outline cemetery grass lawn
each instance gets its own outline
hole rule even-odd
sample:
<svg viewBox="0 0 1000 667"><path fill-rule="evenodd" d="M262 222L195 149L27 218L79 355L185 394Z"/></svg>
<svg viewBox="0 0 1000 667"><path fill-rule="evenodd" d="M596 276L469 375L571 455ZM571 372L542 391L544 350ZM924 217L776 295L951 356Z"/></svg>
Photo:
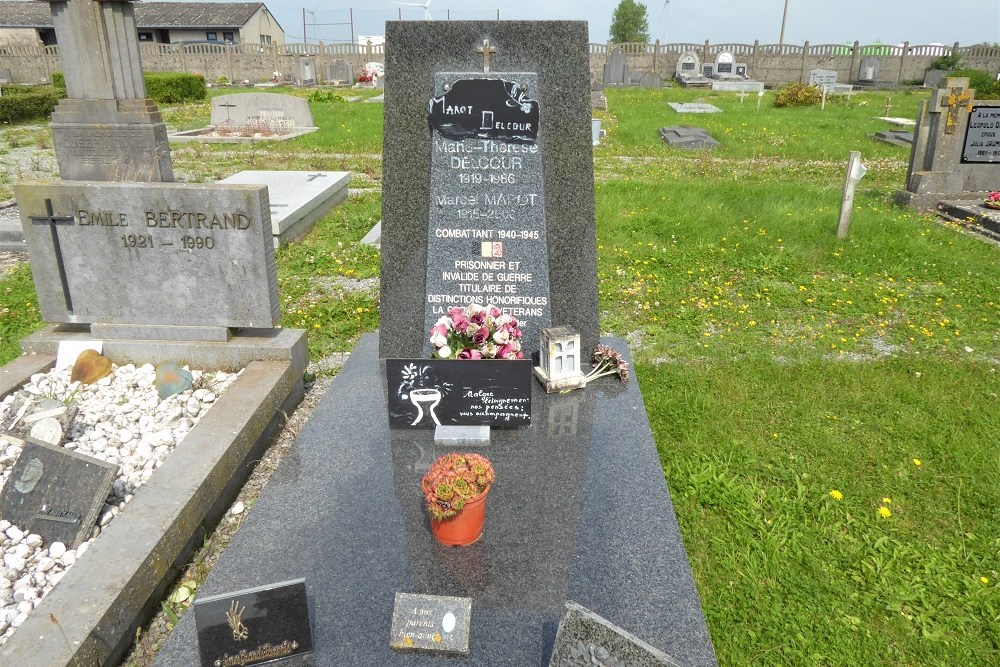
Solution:
<svg viewBox="0 0 1000 667"><path fill-rule="evenodd" d="M830 110L770 110L784 117L756 120L754 106L739 108L738 97L707 100L727 110L716 116L677 116L664 102L710 95L709 91L609 91L609 140L596 150L599 278L602 330L627 337L715 647L722 665L1000 665L1000 291L1000 248L892 204L891 195L905 179L908 150L869 141L871 106L844 109L844 119L826 127L822 146L807 139ZM656 127L679 123L752 128L753 142L730 142L711 156L663 147ZM844 166L853 149L871 169L859 187L848 241L835 240Z"/></svg>

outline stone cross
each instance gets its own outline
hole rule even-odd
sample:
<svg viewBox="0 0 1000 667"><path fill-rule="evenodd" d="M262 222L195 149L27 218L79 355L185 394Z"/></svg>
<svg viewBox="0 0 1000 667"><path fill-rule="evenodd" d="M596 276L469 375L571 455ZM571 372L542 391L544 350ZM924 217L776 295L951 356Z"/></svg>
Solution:
<svg viewBox="0 0 1000 667"><path fill-rule="evenodd" d="M68 97L79 99L144 99L146 95L139 50L137 29L131 0L49 0L63 66Z"/></svg>
<svg viewBox="0 0 1000 667"><path fill-rule="evenodd" d="M73 315L73 307L69 289L68 280L57 231L57 224L75 224L75 218L71 216L55 216L53 210L51 199L45 199L46 216L29 216L30 221L34 224L45 224L49 226L54 253L63 293L67 313Z"/></svg>
<svg viewBox="0 0 1000 667"><path fill-rule="evenodd" d="M483 54L484 64L484 73L490 73L490 55L497 53L497 49L491 46L488 38L484 39L482 48L476 50Z"/></svg>
<svg viewBox="0 0 1000 667"><path fill-rule="evenodd" d="M746 88L742 88L739 94L739 96L741 104L743 103L745 98L748 94Z"/></svg>
<svg viewBox="0 0 1000 667"><path fill-rule="evenodd" d="M946 108L947 110L945 125L945 134L954 134L957 122L957 112L959 107L964 105L967 112L971 113L973 104L973 97L969 91L959 87L951 87L947 89L947 95L943 90L938 96L938 103L941 108Z"/></svg>

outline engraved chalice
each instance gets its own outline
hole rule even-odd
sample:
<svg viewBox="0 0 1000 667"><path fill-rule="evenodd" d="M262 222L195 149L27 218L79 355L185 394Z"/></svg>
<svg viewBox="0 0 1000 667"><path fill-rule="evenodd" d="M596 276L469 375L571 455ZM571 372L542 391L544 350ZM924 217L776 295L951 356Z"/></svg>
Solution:
<svg viewBox="0 0 1000 667"><path fill-rule="evenodd" d="M427 406L427 413L435 425L440 425L440 422L434 412L434 408L441 402L442 395L439 389L414 389L409 394L409 399L418 410L418 415L410 426L415 426L423 420L425 415L423 406Z"/></svg>

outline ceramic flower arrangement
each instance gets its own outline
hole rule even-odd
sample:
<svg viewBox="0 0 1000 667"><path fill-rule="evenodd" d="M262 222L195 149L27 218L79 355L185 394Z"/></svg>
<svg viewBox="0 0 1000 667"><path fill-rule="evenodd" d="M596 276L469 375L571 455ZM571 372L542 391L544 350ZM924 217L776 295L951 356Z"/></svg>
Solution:
<svg viewBox="0 0 1000 667"><path fill-rule="evenodd" d="M993 209L1000 209L1000 191L991 191L982 206Z"/></svg>
<svg viewBox="0 0 1000 667"><path fill-rule="evenodd" d="M448 309L448 314L440 318L430 331L430 341L435 350L434 356L438 358L468 360L491 359L519 360L524 358L521 346L522 333L517 318L502 312L497 306L473 303L465 307L453 307Z"/></svg>

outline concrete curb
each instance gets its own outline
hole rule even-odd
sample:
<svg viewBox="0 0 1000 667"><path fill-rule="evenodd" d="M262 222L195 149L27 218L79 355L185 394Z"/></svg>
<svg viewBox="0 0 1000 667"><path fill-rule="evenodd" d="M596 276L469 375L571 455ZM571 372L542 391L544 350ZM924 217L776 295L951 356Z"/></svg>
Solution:
<svg viewBox="0 0 1000 667"><path fill-rule="evenodd" d="M284 360L254 361L194 428L113 523L41 603L14 636L0 650L0 663L25 667L53 667L59 665L114 665L120 660L133 641L135 632L157 607L159 599L207 533L223 515L254 466L303 395L305 334L297 330L284 330L299 336ZM22 357L0 371L0 381L15 386L12 365L27 377L52 357Z"/></svg>

